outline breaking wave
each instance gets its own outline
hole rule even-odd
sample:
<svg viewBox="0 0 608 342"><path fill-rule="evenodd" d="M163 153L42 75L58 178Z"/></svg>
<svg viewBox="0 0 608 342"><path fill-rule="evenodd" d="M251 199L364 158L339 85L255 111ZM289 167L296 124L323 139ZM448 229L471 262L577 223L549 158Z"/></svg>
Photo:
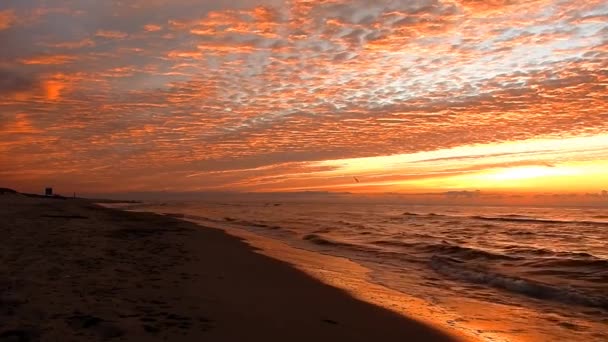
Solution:
<svg viewBox="0 0 608 342"><path fill-rule="evenodd" d="M485 285L534 298L544 300L550 300L564 303L573 304L604 309L608 311L608 296L605 294L599 294L591 293L572 287L552 285L517 277L510 276L478 268L468 266L464 263L447 258L438 256L433 256L430 261L431 267L436 271L446 276L473 283Z"/></svg>

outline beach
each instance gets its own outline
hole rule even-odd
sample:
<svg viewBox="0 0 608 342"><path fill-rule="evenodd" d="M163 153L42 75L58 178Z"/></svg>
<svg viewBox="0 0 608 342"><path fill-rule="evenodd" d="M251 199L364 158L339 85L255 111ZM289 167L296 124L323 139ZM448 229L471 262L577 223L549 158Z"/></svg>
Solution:
<svg viewBox="0 0 608 342"><path fill-rule="evenodd" d="M65 200L22 197L18 195L0 195L0 341L88 341L105 340L138 341L449 341L456 338L416 320L354 298L346 292L323 283L287 264L259 253L247 243L218 229L208 228L165 215L128 212L105 208L86 200Z"/></svg>
<svg viewBox="0 0 608 342"><path fill-rule="evenodd" d="M260 253L284 261L320 281L345 291L356 298L379 306L475 341L605 341L606 311L607 257L605 245L608 212L602 208L552 207L407 205L402 203L386 203L335 201L314 201L276 196L268 198L241 196L237 198L210 198L206 200L161 200L114 205L124 210L151 212L187 220L206 227L220 228L229 234L242 238Z"/></svg>

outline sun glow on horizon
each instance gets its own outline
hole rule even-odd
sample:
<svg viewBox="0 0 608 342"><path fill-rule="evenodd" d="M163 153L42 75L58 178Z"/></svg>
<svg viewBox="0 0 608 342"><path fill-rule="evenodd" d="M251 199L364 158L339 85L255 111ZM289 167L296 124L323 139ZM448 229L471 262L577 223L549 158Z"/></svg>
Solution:
<svg viewBox="0 0 608 342"><path fill-rule="evenodd" d="M325 189L332 188L357 192L366 192L375 190L408 192L433 189L438 190L481 189L502 189L528 191L534 190L543 191L549 190L562 191L590 191L608 186L608 174L602 170L608 170L608 160L599 159L608 152L608 135L585 136L560 139L532 139L523 141L463 146L450 149L399 155L322 161L315 164L317 166L332 167L330 171L317 172L318 176L333 177L340 175L357 177L360 183L352 184L351 179L341 178L347 182L321 187Z"/></svg>
<svg viewBox="0 0 608 342"><path fill-rule="evenodd" d="M571 167L540 166L528 166L524 167L517 167L501 169L491 172L487 175L488 180L501 181L517 180L553 176L563 176L574 175L582 172L582 170L578 170Z"/></svg>
<svg viewBox="0 0 608 342"><path fill-rule="evenodd" d="M608 161L594 161L592 162L575 162L552 166L528 166L485 170L439 180L445 186L451 189L479 189L497 191L533 192L543 192L547 191L558 192L594 192L604 188L608 183L608 175L602 170L608 170Z"/></svg>

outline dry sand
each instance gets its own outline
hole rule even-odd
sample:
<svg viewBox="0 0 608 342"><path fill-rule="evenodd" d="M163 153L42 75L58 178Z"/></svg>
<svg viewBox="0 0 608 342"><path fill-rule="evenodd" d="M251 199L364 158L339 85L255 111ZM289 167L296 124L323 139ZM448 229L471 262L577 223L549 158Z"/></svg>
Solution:
<svg viewBox="0 0 608 342"><path fill-rule="evenodd" d="M173 218L149 213L132 213L103 208L82 200L33 199L12 195L0 196L0 341L89 341L104 340L127 341L448 341L453 340L437 330L379 307L354 299L345 292L321 283L287 264L257 253L248 244L219 230L199 226Z"/></svg>

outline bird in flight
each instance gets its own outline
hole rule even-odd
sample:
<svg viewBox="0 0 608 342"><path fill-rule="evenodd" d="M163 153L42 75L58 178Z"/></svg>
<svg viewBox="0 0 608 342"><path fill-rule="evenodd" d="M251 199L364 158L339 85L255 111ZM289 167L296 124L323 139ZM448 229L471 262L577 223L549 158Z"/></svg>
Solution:
<svg viewBox="0 0 608 342"><path fill-rule="evenodd" d="M360 182L357 177L353 177L356 182L356 183L360 183Z"/></svg>

